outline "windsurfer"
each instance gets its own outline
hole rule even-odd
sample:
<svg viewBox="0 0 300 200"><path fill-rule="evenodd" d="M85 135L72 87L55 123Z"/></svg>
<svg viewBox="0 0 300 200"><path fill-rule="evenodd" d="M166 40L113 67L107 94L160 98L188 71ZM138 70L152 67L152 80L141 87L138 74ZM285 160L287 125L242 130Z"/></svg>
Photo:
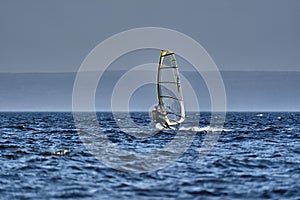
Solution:
<svg viewBox="0 0 300 200"><path fill-rule="evenodd" d="M152 111L152 118L155 123L159 123L160 124L165 128L166 128L170 129L170 127L166 121L164 120L164 116L161 112L158 105L156 105Z"/></svg>

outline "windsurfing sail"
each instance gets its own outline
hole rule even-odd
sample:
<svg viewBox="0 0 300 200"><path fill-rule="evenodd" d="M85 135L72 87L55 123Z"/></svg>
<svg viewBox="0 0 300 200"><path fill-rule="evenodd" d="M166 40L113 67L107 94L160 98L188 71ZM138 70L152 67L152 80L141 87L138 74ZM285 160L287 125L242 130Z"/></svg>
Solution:
<svg viewBox="0 0 300 200"><path fill-rule="evenodd" d="M182 123L185 119L185 115L184 102L181 85L179 72L175 54L169 50L162 50L160 56L158 68L157 79L157 92L160 111L163 116L165 122L170 126L176 125Z"/></svg>

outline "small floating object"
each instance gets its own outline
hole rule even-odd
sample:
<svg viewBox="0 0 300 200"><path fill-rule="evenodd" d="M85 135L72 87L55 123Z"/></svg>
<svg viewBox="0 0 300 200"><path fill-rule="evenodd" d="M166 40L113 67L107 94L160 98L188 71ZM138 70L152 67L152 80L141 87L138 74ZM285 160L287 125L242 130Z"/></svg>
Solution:
<svg viewBox="0 0 300 200"><path fill-rule="evenodd" d="M261 117L264 115L261 113L259 114L258 114L255 116Z"/></svg>
<svg viewBox="0 0 300 200"><path fill-rule="evenodd" d="M55 154L53 155L65 156L63 155L68 155L71 151L69 149L63 149L65 150L61 150L53 153Z"/></svg>
<svg viewBox="0 0 300 200"><path fill-rule="evenodd" d="M62 149L64 150L60 150L55 152L46 152L43 154L47 155L51 155L64 156L70 154L71 150L67 149Z"/></svg>
<svg viewBox="0 0 300 200"><path fill-rule="evenodd" d="M18 125L17 128L20 129L25 129L26 128L25 125Z"/></svg>

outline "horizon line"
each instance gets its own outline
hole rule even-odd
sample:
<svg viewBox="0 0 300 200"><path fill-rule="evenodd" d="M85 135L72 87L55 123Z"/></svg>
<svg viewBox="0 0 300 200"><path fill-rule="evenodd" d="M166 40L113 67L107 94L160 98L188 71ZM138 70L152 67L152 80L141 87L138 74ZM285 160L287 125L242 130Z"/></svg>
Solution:
<svg viewBox="0 0 300 200"><path fill-rule="evenodd" d="M62 73L60 74L69 73L88 72L94 72L98 70L90 70L88 71L26 71L16 72L4 71L0 71L0 74L57 74ZM237 69L226 69L224 70L218 70L221 72L300 72L300 70L269 70L263 69L262 70L252 69L254 70L250 69L243 70ZM127 71L131 69L109 69L104 71L115 71L113 72L120 71ZM145 69L141 70L135 70L138 71L155 71L157 70L149 69ZM193 70L179 70L182 72L193 72ZM201 71L204 72L215 72L215 70L207 70L205 71ZM299 67L300 69L300 66Z"/></svg>
<svg viewBox="0 0 300 200"><path fill-rule="evenodd" d="M232 110L220 111L213 111L216 112L226 112L224 113L231 112L300 112L300 110L284 110L286 109L278 110L242 110L230 109ZM74 112L71 110L0 110L0 113L15 112L67 112L72 113ZM80 111L73 111L75 112L84 112L88 113L95 112L114 112L111 110L99 110L93 111L84 110ZM213 112L210 110L204 110L200 111L194 110L188 110L187 113L190 112L200 112L198 113L205 112ZM129 112L149 112L149 110L132 110ZM120 110L115 112L124 113L129 111Z"/></svg>

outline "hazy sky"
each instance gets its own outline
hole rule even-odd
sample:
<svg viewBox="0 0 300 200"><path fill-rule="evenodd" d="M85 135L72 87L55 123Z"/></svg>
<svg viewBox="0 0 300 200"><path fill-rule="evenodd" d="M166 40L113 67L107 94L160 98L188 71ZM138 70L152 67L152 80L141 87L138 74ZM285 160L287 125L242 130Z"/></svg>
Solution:
<svg viewBox="0 0 300 200"><path fill-rule="evenodd" d="M300 71L300 27L299 23L300 15L300 0L212 0L202 1L198 0L192 1L142 1L136 0L124 1L48 0L1 0L0 5L0 72L51 72L76 71L87 54L100 42L112 35L125 30L138 27L151 26L170 28L187 34L203 45L221 70L247 70L286 71Z"/></svg>

